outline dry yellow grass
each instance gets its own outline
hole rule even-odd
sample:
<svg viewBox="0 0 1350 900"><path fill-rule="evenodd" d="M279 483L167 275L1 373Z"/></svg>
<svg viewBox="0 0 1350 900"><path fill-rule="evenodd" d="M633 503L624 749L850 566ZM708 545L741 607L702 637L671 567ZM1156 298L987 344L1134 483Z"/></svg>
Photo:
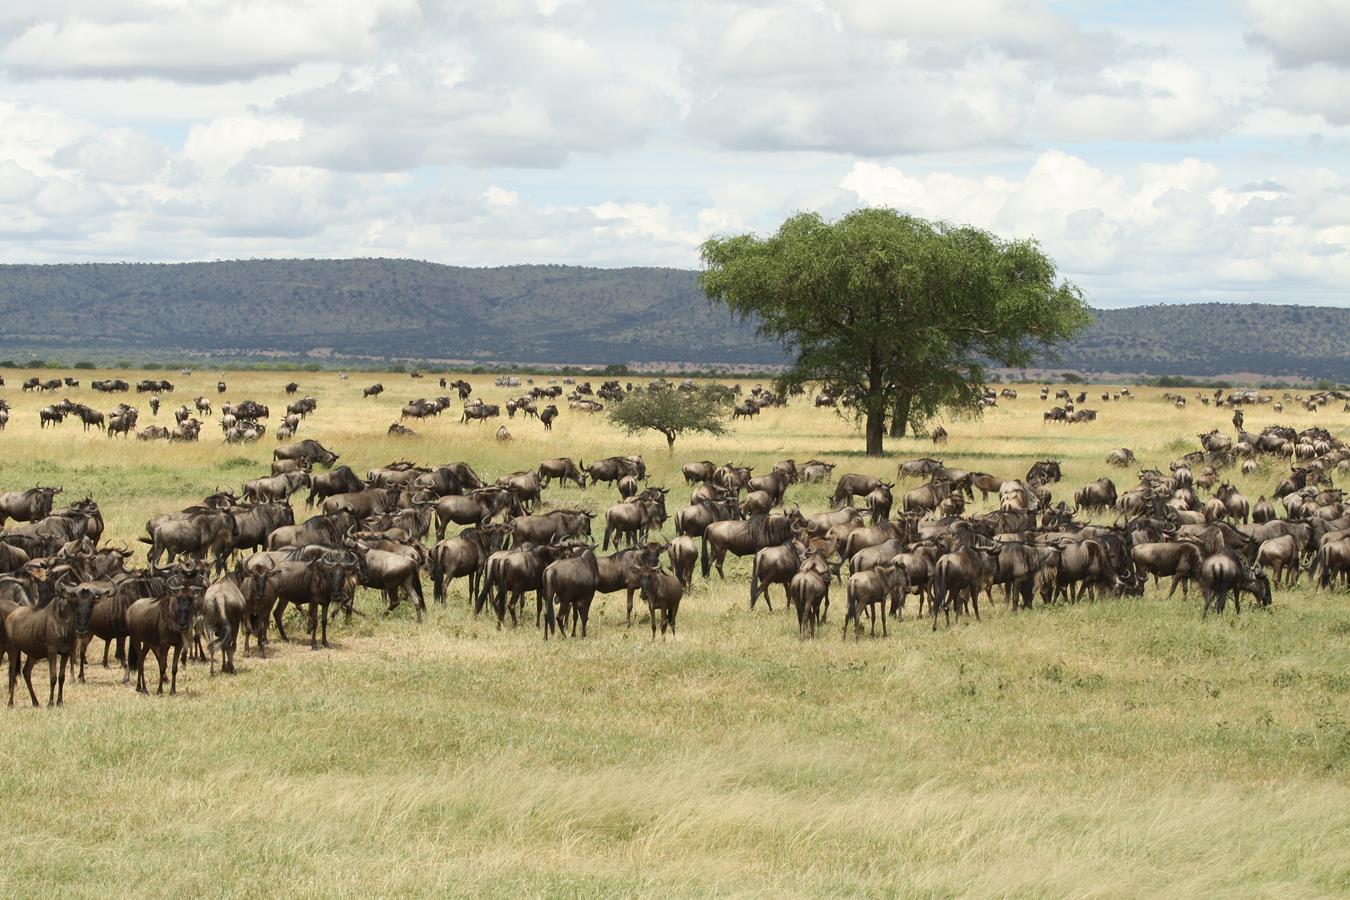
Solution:
<svg viewBox="0 0 1350 900"><path fill-rule="evenodd" d="M1201 623L1197 601L1107 601L1014 614L999 606L978 622L936 634L909 620L884 640L841 641L835 617L821 639L803 645L783 612L747 611L744 561L723 582L699 582L681 610L679 641L652 644L645 625L624 629L621 597L600 606L588 640L543 643L533 627L502 631L468 613L461 583L421 627L404 607L385 617L373 595L360 598L364 615L336 628L331 652L283 646L273 660L241 660L238 676L213 678L193 667L176 698L134 696L115 672L94 667L89 684L71 687L65 709L0 713L0 887L7 894L101 895L130 888L153 896L518 895L541 896L1335 896L1350 890L1349 597L1279 590L1273 609ZM462 459L495 476L561 453L581 459L640 450L659 482L681 497L678 463L698 457L766 466L783 456L836 460L841 470L893 475L897 459L932 453L930 444L892 441L893 457L869 461L848 424L801 402L741 424L726 439L685 438L668 458L662 438L626 440L599 418L564 412L551 437L535 421L507 421L516 439L500 446L491 426L459 425L456 415L414 424L421 436L403 441L382 434L405 399L439 393L433 381L385 374L386 399L363 402L359 388L376 376L295 375L320 408L300 434L333 445L358 472L400 457L426 462ZM103 505L111 539L135 539L147 518L264 470L274 442L228 448L211 426L200 446L114 442L72 424L40 434L35 409L48 398L20 394L10 378L11 426L0 437L0 487L63 483L67 497L90 491ZM1228 413L1194 406L1179 412L1144 390L1137 401L1104 404L1094 425L1044 426L1032 389L980 420L948 422L947 462L1012 476L1047 454L1064 460L1062 495L1105 472L1106 450L1130 445L1143 465L1162 464L1194 446L1196 433L1227 425ZM252 396L280 411L287 374L227 374L232 400ZM1248 423L1343 424L1345 414L1249 409ZM615 499L607 489L552 488L546 499L603 508ZM182 379L160 415L199 392L216 399L214 372ZM1273 468L1235 481L1253 500L1278 480ZM823 506L826 490L806 487L793 496L806 510ZM84 390L69 396L105 408L115 403ZM508 395L471 377L490 403Z"/></svg>

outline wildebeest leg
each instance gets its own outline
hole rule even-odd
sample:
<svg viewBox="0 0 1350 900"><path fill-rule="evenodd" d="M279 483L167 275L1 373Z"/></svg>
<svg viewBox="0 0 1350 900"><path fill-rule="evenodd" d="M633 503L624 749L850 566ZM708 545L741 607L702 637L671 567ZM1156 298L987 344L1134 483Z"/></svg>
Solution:
<svg viewBox="0 0 1350 900"><path fill-rule="evenodd" d="M56 701L57 706L63 706L64 682L65 684L67 666L71 662L69 653L60 653L58 659L58 671ZM49 670L52 661L49 655ZM49 708L52 703L49 697Z"/></svg>
<svg viewBox="0 0 1350 900"><path fill-rule="evenodd" d="M162 644L158 644L153 647L159 670L159 679L156 693L162 695L164 683L168 680L168 660L167 645Z"/></svg>
<svg viewBox="0 0 1350 900"><path fill-rule="evenodd" d="M322 645L325 649L330 647L327 637L327 627L329 619L329 608L328 604L323 604L322 609Z"/></svg>
<svg viewBox="0 0 1350 900"><path fill-rule="evenodd" d="M284 641L290 642L285 630L282 619L282 615L288 603L279 597L273 611L273 618L277 628L280 638Z"/></svg>
<svg viewBox="0 0 1350 900"><path fill-rule="evenodd" d="M317 650L318 614L318 606L314 603L310 603L308 612L309 618L309 631L311 642L311 650Z"/></svg>
<svg viewBox="0 0 1350 900"><path fill-rule="evenodd" d="M176 677L180 660L184 655L182 643L180 642L174 645L173 650L172 663L171 686L170 695L176 695Z"/></svg>
<svg viewBox="0 0 1350 900"><path fill-rule="evenodd" d="M883 602L881 613L881 621L883 638L888 636L888 631L886 619L884 601ZM875 628L875 617L873 627Z"/></svg>
<svg viewBox="0 0 1350 900"><path fill-rule="evenodd" d="M634 593L632 589L628 589L626 599L626 618L627 626L631 628L632 620L633 601Z"/></svg>

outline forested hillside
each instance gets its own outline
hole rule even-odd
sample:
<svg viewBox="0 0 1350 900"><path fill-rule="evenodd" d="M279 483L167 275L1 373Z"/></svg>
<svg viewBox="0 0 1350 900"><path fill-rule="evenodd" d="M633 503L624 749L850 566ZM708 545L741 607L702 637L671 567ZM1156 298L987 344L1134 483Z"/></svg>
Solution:
<svg viewBox="0 0 1350 900"><path fill-rule="evenodd" d="M461 268L407 260L355 259L347 260L266 260L184 264L0 265L0 357L24 354L140 358L163 353L300 356L317 352L343 357L530 363L690 362L771 364L783 361L780 347L757 338L752 327L709 305L697 287L695 272L652 268L602 269L561 266L519 266L485 269ZM1082 371L1199 375L1246 371L1350 380L1350 309L1204 304L1098 311L1095 325L1047 365Z"/></svg>

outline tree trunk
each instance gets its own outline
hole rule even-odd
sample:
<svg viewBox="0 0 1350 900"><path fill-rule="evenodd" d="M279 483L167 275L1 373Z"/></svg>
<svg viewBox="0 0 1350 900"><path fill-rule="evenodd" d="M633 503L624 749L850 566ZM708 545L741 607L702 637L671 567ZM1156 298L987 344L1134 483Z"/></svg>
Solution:
<svg viewBox="0 0 1350 900"><path fill-rule="evenodd" d="M889 436L893 438L900 438L905 436L908 424L908 418L912 403L912 393L905 392L897 395L891 420Z"/></svg>
<svg viewBox="0 0 1350 900"><path fill-rule="evenodd" d="M676 441L677 433L673 431L668 431L664 433L668 443L668 453L673 454L673 449L675 441Z"/></svg>
<svg viewBox="0 0 1350 900"><path fill-rule="evenodd" d="M884 411L872 409L867 412L865 425L866 437L866 455L878 457L883 455L883 442L885 434L885 418Z"/></svg>

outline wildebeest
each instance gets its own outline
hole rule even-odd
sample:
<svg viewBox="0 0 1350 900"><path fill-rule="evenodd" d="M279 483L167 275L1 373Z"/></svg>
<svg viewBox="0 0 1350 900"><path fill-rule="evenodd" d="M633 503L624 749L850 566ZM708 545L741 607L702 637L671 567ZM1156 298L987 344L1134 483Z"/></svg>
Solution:
<svg viewBox="0 0 1350 900"><path fill-rule="evenodd" d="M561 481L571 481L581 488L585 488L585 480L576 464L571 458L563 457L541 461L535 472L542 486L547 487L552 479L557 479Z"/></svg>
<svg viewBox="0 0 1350 900"><path fill-rule="evenodd" d="M837 509L851 503L853 496L866 496L883 484L882 480L873 476L855 473L842 476L838 481L832 497L832 507Z"/></svg>
<svg viewBox="0 0 1350 900"><path fill-rule="evenodd" d="M137 668L136 690L141 693L149 693L144 672L147 653L153 652L158 663L159 673L157 693L162 693L165 681L170 680L170 694L176 693L176 677L180 661L188 645L192 623L195 598L192 585L181 576L172 576L164 595L157 597L143 597L131 604L126 613L129 638L129 660L135 659ZM170 675L167 655L171 648L173 652Z"/></svg>
<svg viewBox="0 0 1350 900"><path fill-rule="evenodd" d="M500 549L509 531L509 526L487 524L463 529L456 537L438 541L429 554L429 565L433 586L433 598L440 603L445 601L448 582L461 577L469 577L469 597L477 596L483 564L490 555Z"/></svg>
<svg viewBox="0 0 1350 900"><path fill-rule="evenodd" d="M1131 550L1131 556L1137 573L1142 577L1153 576L1156 585L1160 577L1171 576L1172 582L1167 597L1172 598L1179 584L1186 597L1189 583L1198 578L1203 558L1202 550L1197 544L1186 541L1176 542L1149 542L1135 544Z"/></svg>
<svg viewBox="0 0 1350 900"><path fill-rule="evenodd" d="M288 473L250 480L243 484L242 498L247 501L285 501L302 487L311 487L311 474L305 471L296 471Z"/></svg>
<svg viewBox="0 0 1350 900"><path fill-rule="evenodd" d="M551 431L553 421L559 416L557 405L549 404L539 414L539 418L546 430Z"/></svg>
<svg viewBox="0 0 1350 900"><path fill-rule="evenodd" d="M747 556L764 547L782 544L795 534L794 529L802 527L803 521L799 513L778 516L758 516L745 521L719 521L708 524L701 537L701 571L704 578L709 577L712 565L716 566L719 576L725 578L723 566L727 552L737 556Z"/></svg>
<svg viewBox="0 0 1350 900"><path fill-rule="evenodd" d="M215 554L217 572L223 572L225 559L239 534L235 517L227 510L194 508L186 511L157 516L145 523L149 538L139 538L141 542L151 544L148 559L152 566L157 564L161 556L167 551L170 562L181 553L201 560L209 553Z"/></svg>
<svg viewBox="0 0 1350 900"><path fill-rule="evenodd" d="M855 637L860 637L862 633L861 615L865 612L870 616L871 634L875 637L877 616L876 606L881 606L882 636L887 636L887 612L885 602L889 597L895 605L897 596L907 592L908 587L903 566L889 564L878 566L867 571L852 573L847 583L847 609L843 625L843 635L847 636L849 620L855 623Z"/></svg>
<svg viewBox="0 0 1350 900"><path fill-rule="evenodd" d="M498 629L504 624L505 616L509 611L513 627L518 624L518 607L523 601L524 594L531 591L538 593L542 590L542 575L547 566L565 552L563 548L553 545L540 545L524 543L509 550L496 551L487 559L480 589L475 601L475 615L479 614L490 599L496 616ZM537 597L538 617L542 617L542 597Z"/></svg>
<svg viewBox="0 0 1350 900"><path fill-rule="evenodd" d="M543 572L540 592L545 608L544 637L546 641L556 624L561 637L567 636L568 619L572 619L572 636L576 637L576 624L580 621L582 638L587 636L590 607L595 594L599 577L597 558L592 547L585 545L577 545L568 548L565 556L550 563Z"/></svg>
<svg viewBox="0 0 1350 900"><path fill-rule="evenodd" d="M676 619L683 592L679 579L660 569L650 566L643 566L639 571L639 581L641 596L648 607L652 631L652 640L656 638L658 616L660 620L660 630L663 640L668 626L673 640L676 633Z"/></svg>
<svg viewBox="0 0 1350 900"><path fill-rule="evenodd" d="M363 389L363 398L373 397L377 397L384 392L384 386L380 383L375 383Z"/></svg>
<svg viewBox="0 0 1350 900"><path fill-rule="evenodd" d="M277 460L288 459L304 459L309 461L311 465L317 464L329 469L339 459L339 455L323 447L317 440L307 439L294 444L285 445L277 448L273 452L273 459Z"/></svg>
<svg viewBox="0 0 1350 900"><path fill-rule="evenodd" d="M1074 495L1074 504L1076 509L1091 512L1097 512L1113 508L1118 500L1116 487L1110 478L1102 477L1076 491Z"/></svg>
<svg viewBox="0 0 1350 900"><path fill-rule="evenodd" d="M32 670L39 659L47 660L49 679L49 693L48 706L62 705L66 672L75 644L77 629L87 623L93 602L92 595L79 595L67 585L61 585L53 599L41 608L22 606L10 612L4 617L3 630L6 650L9 655L9 705L13 707L15 688L21 666L21 657L26 656L27 660L21 667L33 707L40 705L31 680Z"/></svg>
<svg viewBox="0 0 1350 900"><path fill-rule="evenodd" d="M38 521L50 515L54 496L63 490L58 487L44 487L39 485L24 491L0 493L0 527L3 527L7 520L12 519L18 521L33 522Z"/></svg>
<svg viewBox="0 0 1350 900"><path fill-rule="evenodd" d="M328 472L313 474L310 479L310 491L305 500L306 506L310 506L334 496L358 492L364 490L366 485L348 466L342 465Z"/></svg>
<svg viewBox="0 0 1350 900"><path fill-rule="evenodd" d="M1235 612L1240 614L1240 595L1244 591L1252 594L1261 606L1271 605L1271 586L1268 576L1253 567L1234 550L1225 550L1205 558L1201 566L1200 582L1204 600L1202 619L1206 617L1212 605L1218 614L1222 615L1229 592L1233 594Z"/></svg>
<svg viewBox="0 0 1350 900"><path fill-rule="evenodd" d="M797 611L799 630L799 638L814 637L818 625L823 619L823 609L828 607L828 595L832 574L828 563L820 553L811 553L804 558L799 569L788 584L787 590L788 600Z"/></svg>

